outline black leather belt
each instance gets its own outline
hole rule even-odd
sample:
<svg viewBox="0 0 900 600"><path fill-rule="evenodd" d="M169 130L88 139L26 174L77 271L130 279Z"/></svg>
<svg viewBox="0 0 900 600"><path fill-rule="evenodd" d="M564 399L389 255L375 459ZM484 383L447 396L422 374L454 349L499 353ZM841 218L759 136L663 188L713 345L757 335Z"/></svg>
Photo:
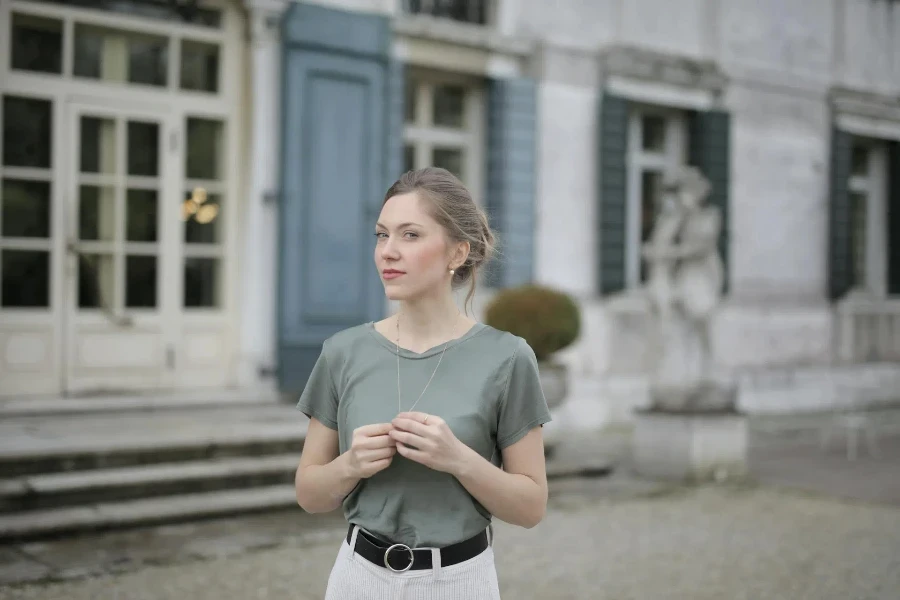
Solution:
<svg viewBox="0 0 900 600"><path fill-rule="evenodd" d="M404 544L389 544L381 541L367 534L360 529L354 550L359 555L372 563L395 572L402 572L410 570L432 569L432 553L430 548L424 549L412 549ZM487 529L466 540L440 549L441 567L447 567L471 559L483 552L489 545ZM347 539L348 545L352 536L353 527L352 523L348 530Z"/></svg>

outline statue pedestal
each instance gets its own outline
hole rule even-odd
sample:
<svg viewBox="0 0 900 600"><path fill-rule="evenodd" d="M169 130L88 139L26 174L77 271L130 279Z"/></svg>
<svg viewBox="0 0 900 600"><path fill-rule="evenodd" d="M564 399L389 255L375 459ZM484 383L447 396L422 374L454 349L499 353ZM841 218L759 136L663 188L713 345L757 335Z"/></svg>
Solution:
<svg viewBox="0 0 900 600"><path fill-rule="evenodd" d="M716 481L742 479L747 476L747 417L734 411L708 412L666 412L653 409L635 412L635 427L632 440L634 465L638 475L652 478L690 482Z"/></svg>

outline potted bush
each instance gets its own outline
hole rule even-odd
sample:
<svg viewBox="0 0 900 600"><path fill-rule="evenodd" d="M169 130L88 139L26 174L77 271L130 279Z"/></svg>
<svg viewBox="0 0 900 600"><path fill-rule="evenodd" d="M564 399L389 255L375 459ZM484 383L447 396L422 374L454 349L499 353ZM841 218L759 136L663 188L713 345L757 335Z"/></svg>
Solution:
<svg viewBox="0 0 900 600"><path fill-rule="evenodd" d="M540 285L527 285L500 290L486 306L485 323L497 329L509 332L525 339L535 353L538 363L544 395L551 410L563 403L568 391L568 376L566 366L553 360L554 354L572 344L579 337L581 321L579 308L573 299L565 293Z"/></svg>

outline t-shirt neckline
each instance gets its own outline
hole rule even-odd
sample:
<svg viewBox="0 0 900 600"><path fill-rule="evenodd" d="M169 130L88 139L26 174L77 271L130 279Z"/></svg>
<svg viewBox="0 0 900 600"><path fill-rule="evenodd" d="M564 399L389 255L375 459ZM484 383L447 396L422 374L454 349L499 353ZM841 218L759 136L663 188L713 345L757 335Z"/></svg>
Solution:
<svg viewBox="0 0 900 600"><path fill-rule="evenodd" d="M476 322L462 335L458 337L419 353L413 351L402 347L399 348L399 355L404 358L419 359L427 358L443 351L445 347L449 349L453 347L475 335L483 329L485 325L480 322ZM376 329L374 321L367 322L367 329L380 344L391 351L391 353L396 354L397 348L394 340L390 340Z"/></svg>

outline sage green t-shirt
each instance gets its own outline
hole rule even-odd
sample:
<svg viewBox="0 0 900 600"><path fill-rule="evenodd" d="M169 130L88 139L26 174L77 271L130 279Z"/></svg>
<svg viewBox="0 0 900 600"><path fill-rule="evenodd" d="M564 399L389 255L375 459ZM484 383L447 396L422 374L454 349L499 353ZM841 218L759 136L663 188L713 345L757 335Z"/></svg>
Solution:
<svg viewBox="0 0 900 600"><path fill-rule="evenodd" d="M524 339L477 322L465 335L449 342L437 372L414 410L443 417L457 438L497 466L501 466L501 450L520 440L529 430L552 420L541 386L534 352ZM390 422L398 413L408 411L424 389L440 359L443 344L419 354L400 347L400 381L403 403L398 411L397 355L394 342L378 332L372 322L341 331L327 340L296 408L339 432L339 452L348 451L354 429L369 424ZM491 515L454 476L433 470L395 453L390 467L360 482L342 502L346 520L388 541L403 543L411 547L443 547L471 537L489 526Z"/></svg>

